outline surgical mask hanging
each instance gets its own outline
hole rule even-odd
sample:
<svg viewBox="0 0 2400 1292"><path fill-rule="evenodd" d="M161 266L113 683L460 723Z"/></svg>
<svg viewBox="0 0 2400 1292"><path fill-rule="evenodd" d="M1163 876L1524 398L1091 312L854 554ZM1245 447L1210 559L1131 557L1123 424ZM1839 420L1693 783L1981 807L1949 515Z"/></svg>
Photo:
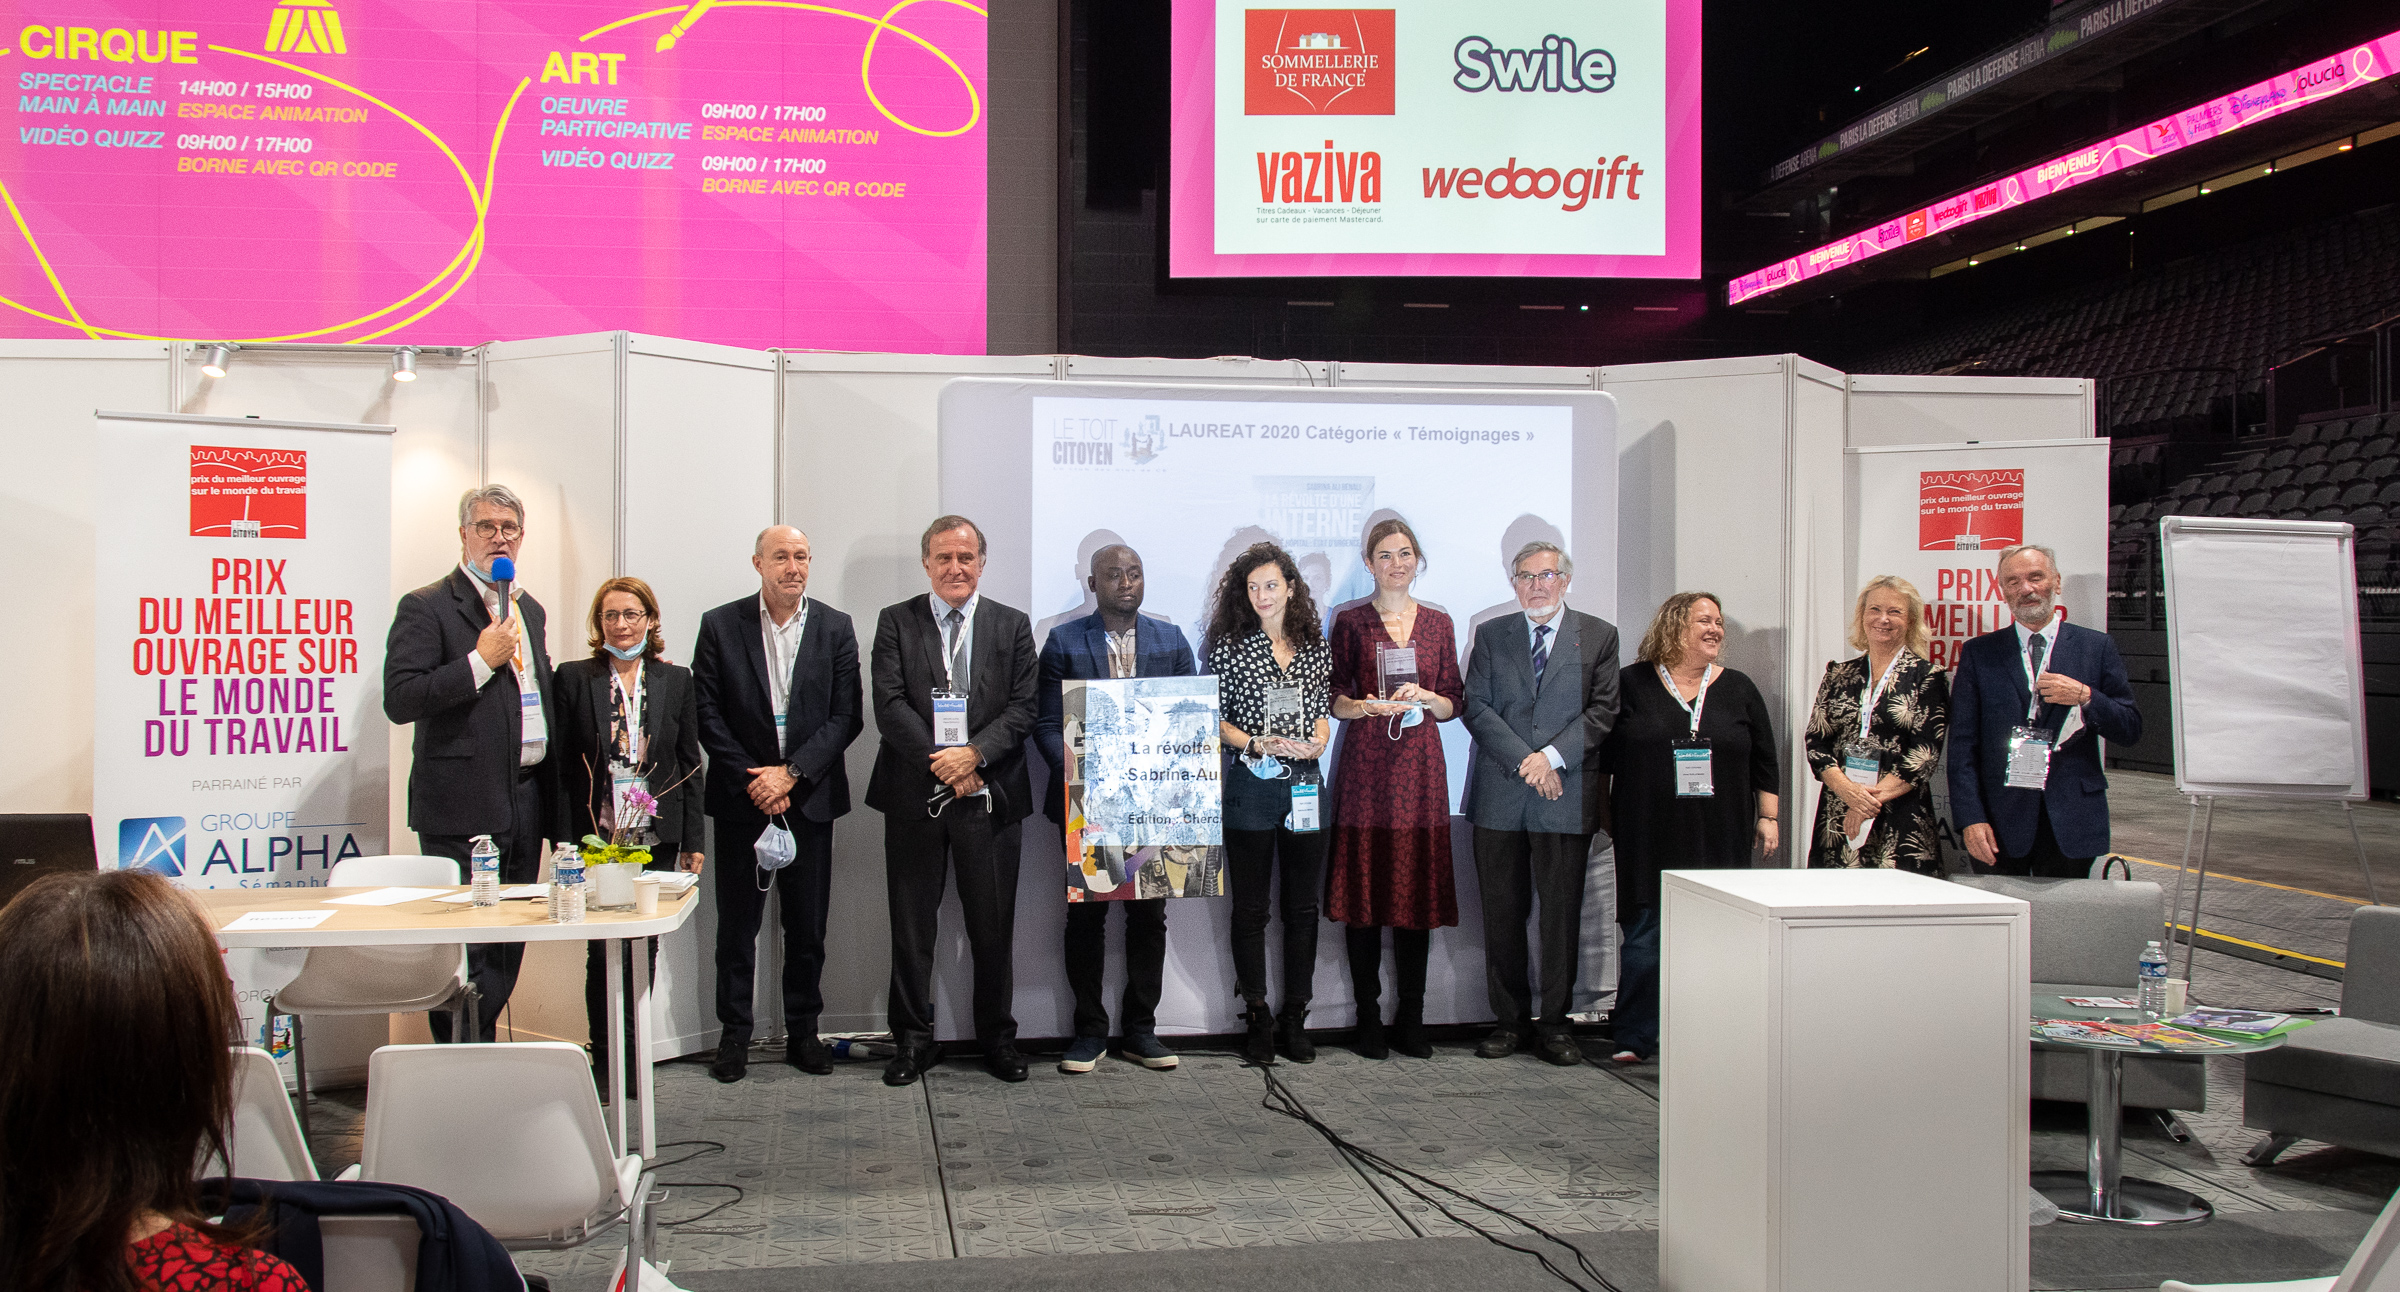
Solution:
<svg viewBox="0 0 2400 1292"><path fill-rule="evenodd" d="M641 658L647 651L647 639L628 649L622 649L604 642L603 647L609 654L622 661L631 661Z"/></svg>
<svg viewBox="0 0 2400 1292"><path fill-rule="evenodd" d="M1419 725L1424 719L1424 710L1420 707L1413 707L1404 714L1392 715L1387 718L1387 737L1394 741L1400 740L1403 730Z"/></svg>
<svg viewBox="0 0 2400 1292"><path fill-rule="evenodd" d="M1246 750L1241 756L1246 767L1252 775L1262 780L1288 779L1292 772L1277 758L1270 754L1263 754L1253 758Z"/></svg>
<svg viewBox="0 0 2400 1292"><path fill-rule="evenodd" d="M754 845L754 854L761 881L760 887L762 892L772 885L773 874L791 863L796 855L796 844L789 830L782 824L771 821L759 836Z"/></svg>

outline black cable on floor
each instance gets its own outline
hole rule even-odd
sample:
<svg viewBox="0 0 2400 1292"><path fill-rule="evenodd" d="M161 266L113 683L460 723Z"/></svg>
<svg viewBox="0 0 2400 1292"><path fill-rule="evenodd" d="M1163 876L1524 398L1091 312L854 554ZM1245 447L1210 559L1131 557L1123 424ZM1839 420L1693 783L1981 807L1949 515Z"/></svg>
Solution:
<svg viewBox="0 0 2400 1292"><path fill-rule="evenodd" d="M692 1217L674 1221L658 1221L659 1228L679 1228L695 1224L743 1201L746 1197L746 1189L729 1183L697 1181L668 1181L654 1177L653 1183L662 1188L707 1188L731 1190L733 1197ZM663 1143L659 1148L700 1146L697 1151L670 1161L651 1164L650 1169L653 1173L681 1165L705 1156L728 1151L726 1143L710 1140L688 1140ZM668 1195L663 1195L657 1200L663 1202Z"/></svg>
<svg viewBox="0 0 2400 1292"><path fill-rule="evenodd" d="M1579 1248L1527 1219L1494 1204L1398 1164L1369 1149L1351 1142L1317 1118L1279 1078L1273 1066L1248 1064L1259 1071L1267 1089L1261 1106L1302 1123L1323 1138L1358 1169L1378 1175L1440 1212L1453 1223L1502 1248L1533 1257L1545 1272L1580 1292L1593 1291L1553 1261L1543 1251L1516 1243L1465 1218L1420 1184L1510 1222L1573 1254L1580 1271L1602 1292L1621 1292Z"/></svg>

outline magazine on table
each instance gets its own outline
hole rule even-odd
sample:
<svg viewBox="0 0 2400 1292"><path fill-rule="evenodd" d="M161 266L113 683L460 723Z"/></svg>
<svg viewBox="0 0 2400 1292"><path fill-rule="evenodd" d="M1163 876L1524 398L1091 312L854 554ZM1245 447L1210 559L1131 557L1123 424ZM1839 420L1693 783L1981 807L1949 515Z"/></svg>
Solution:
<svg viewBox="0 0 2400 1292"><path fill-rule="evenodd" d="M2167 1022L2174 1026L2206 1034L2215 1034L2242 1039L2265 1039L2306 1025L2311 1021L2283 1013L2219 1008L2196 1008Z"/></svg>
<svg viewBox="0 0 2400 1292"><path fill-rule="evenodd" d="M2117 1034L2098 1023L2070 1020L2047 1020L2034 1023L2032 1027L2032 1039L2036 1041L2052 1041L2081 1045L2128 1049L2139 1049L2139 1040Z"/></svg>
<svg viewBox="0 0 2400 1292"><path fill-rule="evenodd" d="M2233 1042L2157 1023L2100 1023L2107 1030L2169 1050L2196 1051L2233 1048Z"/></svg>

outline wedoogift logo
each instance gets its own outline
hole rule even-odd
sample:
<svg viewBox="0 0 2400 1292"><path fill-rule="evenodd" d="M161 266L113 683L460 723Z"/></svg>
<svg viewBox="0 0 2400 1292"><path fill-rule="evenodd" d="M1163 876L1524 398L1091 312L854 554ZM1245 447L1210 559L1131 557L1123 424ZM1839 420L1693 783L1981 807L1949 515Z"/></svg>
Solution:
<svg viewBox="0 0 2400 1292"><path fill-rule="evenodd" d="M1244 14L1245 67L1244 114L1253 116L1391 115L1395 114L1394 11L1387 9L1252 9Z"/></svg>
<svg viewBox="0 0 2400 1292"><path fill-rule="evenodd" d="M145 869L170 877L183 875L186 858L186 819L181 817L122 818L119 829L118 866L122 869Z"/></svg>

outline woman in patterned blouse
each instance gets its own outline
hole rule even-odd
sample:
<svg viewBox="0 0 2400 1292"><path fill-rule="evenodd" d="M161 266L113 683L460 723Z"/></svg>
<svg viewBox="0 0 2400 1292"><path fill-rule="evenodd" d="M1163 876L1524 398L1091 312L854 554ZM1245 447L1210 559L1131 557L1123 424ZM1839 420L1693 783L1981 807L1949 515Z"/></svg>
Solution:
<svg viewBox="0 0 2400 1292"><path fill-rule="evenodd" d="M1329 681L1332 663L1315 603L1290 554L1264 541L1236 556L1220 583L1205 643L1208 670L1217 676L1220 690L1224 843L1233 908L1231 950L1248 1033L1244 1053L1253 1064L1271 1063L1278 1048L1296 1063L1312 1062L1316 1053L1304 1029L1313 987L1325 842L1326 801L1318 763L1330 738ZM1270 883L1280 870L1284 996L1280 1016L1267 1003L1265 933L1270 916Z"/></svg>
<svg viewBox="0 0 2400 1292"><path fill-rule="evenodd" d="M1904 578L1887 574L1872 579L1858 596L1848 644L1866 654L1828 666L1812 709L1805 738L1810 768L1823 785L1810 855L1812 867L1882 867L1933 875L1942 873L1931 785L1945 744L1949 715L1949 676L1925 657L1928 633L1919 591Z"/></svg>
<svg viewBox="0 0 2400 1292"><path fill-rule="evenodd" d="M233 1086L232 1043L240 1031L239 1015L211 928L194 904L156 873L127 870L53 876L28 886L0 912L0 1073L0 1287L43 1292L308 1292L302 1279L286 1262L247 1247L246 1234L206 1222L193 1168L204 1156L227 1162Z"/></svg>

